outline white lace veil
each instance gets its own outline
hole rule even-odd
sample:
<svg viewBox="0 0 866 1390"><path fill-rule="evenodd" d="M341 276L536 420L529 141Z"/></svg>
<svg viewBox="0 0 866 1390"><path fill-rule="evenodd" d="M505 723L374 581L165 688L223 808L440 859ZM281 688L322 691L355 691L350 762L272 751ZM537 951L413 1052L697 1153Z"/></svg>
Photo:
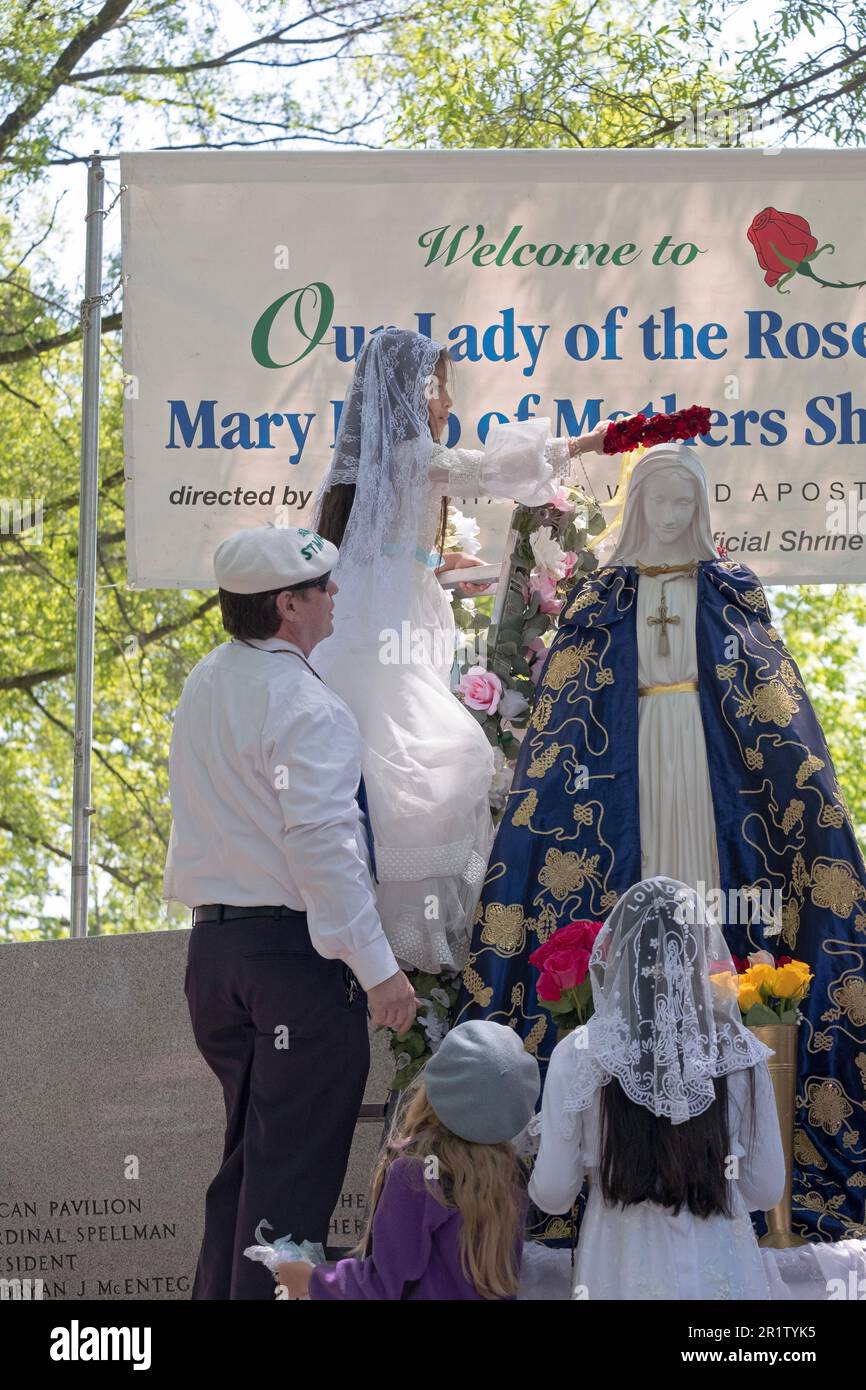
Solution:
<svg viewBox="0 0 866 1390"><path fill-rule="evenodd" d="M418 537L428 497L427 479L433 443L428 421L428 400L443 345L410 331L387 328L371 336L360 352L341 412L332 463L316 498L317 520L325 493L335 484L354 483L355 495L334 575L340 590L335 600L333 636L317 650L317 661L330 645L369 647L385 628L401 633L400 623L406 618Z"/></svg>
<svg viewBox="0 0 866 1390"><path fill-rule="evenodd" d="M694 481L697 505L692 519L689 535L692 557L698 560L719 558L713 537L707 478L696 449L683 443L670 442L653 446L637 461L629 482L621 524L615 549L605 563L609 565L632 565L644 557L649 531L644 515L643 502L647 480L662 470L682 470Z"/></svg>
<svg viewBox="0 0 866 1390"><path fill-rule="evenodd" d="M596 941L589 964L595 1011L585 1027L573 1033L575 1073L564 1108L564 1132L571 1133L574 1112L588 1108L597 1089L616 1077L628 1098L677 1125L705 1112L715 1099L714 1078L752 1066L772 1054L742 1022L737 999L736 972L722 932L700 896L683 883L657 876L634 885L618 900Z"/></svg>

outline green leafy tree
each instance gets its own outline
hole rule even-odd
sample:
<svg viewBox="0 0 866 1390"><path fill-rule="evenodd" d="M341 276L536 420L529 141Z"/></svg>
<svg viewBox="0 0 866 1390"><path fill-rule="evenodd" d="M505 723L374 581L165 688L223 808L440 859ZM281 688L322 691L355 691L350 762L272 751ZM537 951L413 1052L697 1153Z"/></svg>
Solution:
<svg viewBox="0 0 866 1390"><path fill-rule="evenodd" d="M78 496L80 329L70 290L44 176L57 165L82 163L97 143L112 158L121 147L288 147L299 139L336 144L398 144L408 147L594 147L676 145L693 139L683 117L703 103L779 119L779 134L823 133L837 145L860 143L863 128L864 6L780 2L774 21L738 52L725 46L723 5L647 0L630 10L603 0L576 10L561 0L497 0L487 5L380 0L287 7L274 0L249 0L244 38L226 34L218 7L175 0L110 0L63 5L7 0L0 15L0 235L0 500L21 524L0 526L0 725L5 773L0 796L0 936L59 935L68 927ZM223 636L213 596L171 591L130 592L125 585L120 314L109 310L104 318L92 845L94 888L91 927L106 932L152 928L164 922L160 904L162 867L169 826L166 765L171 715L188 669ZM811 688L857 825L864 832L866 806L860 786L866 689L857 654L866 613L859 589L777 591L775 601L787 640ZM726 143L750 143L735 120ZM319 80L301 91L296 80L303 72Z"/></svg>
<svg viewBox="0 0 866 1390"><path fill-rule="evenodd" d="M864 634L866 630L866 589L853 585L830 586L792 586L771 591L771 603L786 644L797 663L821 723L861 846L866 845L866 786L863 779L866 719L866 665L864 661Z"/></svg>
<svg viewBox="0 0 866 1390"><path fill-rule="evenodd" d="M379 112L386 142L416 147L651 147L688 144L745 145L817 136L838 146L863 144L866 71L866 6L862 0L844 0L830 8L813 0L780 0L772 15L753 19L752 31L731 42L732 21L744 13L740 0L643 0L628 8L608 0L593 0L576 7L567 0L496 0L490 4L430 5L404 23L385 46L364 42L346 80L325 83L335 120L359 99L386 92Z"/></svg>

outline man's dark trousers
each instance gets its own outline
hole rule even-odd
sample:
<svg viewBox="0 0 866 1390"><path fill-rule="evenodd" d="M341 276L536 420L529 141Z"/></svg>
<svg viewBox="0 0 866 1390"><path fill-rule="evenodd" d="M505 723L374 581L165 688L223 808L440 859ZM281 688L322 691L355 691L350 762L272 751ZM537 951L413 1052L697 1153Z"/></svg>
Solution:
<svg viewBox="0 0 866 1390"><path fill-rule="evenodd" d="M341 1189L369 1067L366 995L340 960L325 960L312 946L304 912L288 917L267 917L200 923L191 929L185 986L196 1044L223 1086L226 1115L226 1132L222 1166L207 1190L204 1236L192 1293L192 1299L273 1299L274 1279L266 1267L243 1256L262 1220L271 1224L263 1233L269 1241L281 1236L326 1243L330 1219Z"/></svg>

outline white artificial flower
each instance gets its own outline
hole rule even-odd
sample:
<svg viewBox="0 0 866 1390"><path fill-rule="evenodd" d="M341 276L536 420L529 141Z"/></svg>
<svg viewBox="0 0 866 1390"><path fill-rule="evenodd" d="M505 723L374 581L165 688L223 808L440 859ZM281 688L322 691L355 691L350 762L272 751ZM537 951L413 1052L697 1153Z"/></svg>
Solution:
<svg viewBox="0 0 866 1390"><path fill-rule="evenodd" d="M430 1007L428 1000L421 1000L429 1006L423 1013L419 1012L416 1017L422 1028L430 1044L431 1052L435 1052L443 1040L448 1030L448 1020L441 1017Z"/></svg>
<svg viewBox="0 0 866 1390"><path fill-rule="evenodd" d="M565 553L556 540L540 531L531 536L531 545L534 557L539 568L556 578L560 578L564 575L566 566L566 558Z"/></svg>
<svg viewBox="0 0 866 1390"><path fill-rule="evenodd" d="M447 541L446 545L447 549L461 551L470 555L475 555L481 550L481 544L478 539L480 528L475 518L464 515L458 508L450 505L448 516Z"/></svg>
<svg viewBox="0 0 866 1390"><path fill-rule="evenodd" d="M507 763L502 749L496 748L494 752L494 773L490 783L489 798L491 804L496 810L504 805L512 783L514 770L512 765Z"/></svg>
<svg viewBox="0 0 866 1390"><path fill-rule="evenodd" d="M528 702L523 695L513 689L506 689L499 702L496 713L504 720L510 720L518 717L528 709Z"/></svg>
<svg viewBox="0 0 866 1390"><path fill-rule="evenodd" d="M446 1008L450 1008L450 1001L448 993L445 990L435 986L430 992L431 998Z"/></svg>

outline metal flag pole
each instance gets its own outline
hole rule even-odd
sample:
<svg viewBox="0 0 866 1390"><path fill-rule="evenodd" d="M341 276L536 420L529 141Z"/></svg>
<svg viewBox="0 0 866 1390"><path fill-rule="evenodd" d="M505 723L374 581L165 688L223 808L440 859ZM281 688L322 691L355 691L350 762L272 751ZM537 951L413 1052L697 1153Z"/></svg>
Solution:
<svg viewBox="0 0 866 1390"><path fill-rule="evenodd" d="M70 926L72 937L86 937L88 920L92 753L96 573L97 551L101 320L103 299L102 286L104 170L100 156L94 155L88 162L84 299L80 307L83 336L83 357L78 568L77 586L73 803Z"/></svg>

